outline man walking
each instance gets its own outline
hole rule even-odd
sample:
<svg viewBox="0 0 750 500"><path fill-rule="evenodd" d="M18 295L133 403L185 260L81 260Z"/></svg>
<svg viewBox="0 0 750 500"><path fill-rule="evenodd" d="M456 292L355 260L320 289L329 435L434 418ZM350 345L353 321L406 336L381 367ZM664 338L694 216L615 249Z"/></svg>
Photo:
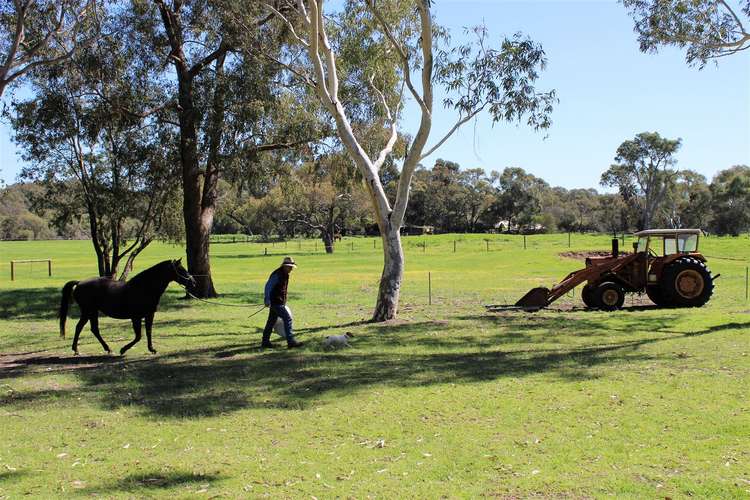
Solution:
<svg viewBox="0 0 750 500"><path fill-rule="evenodd" d="M292 326L292 319L286 307L288 280L289 282L289 275L296 266L294 260L290 257L285 257L280 267L271 274L265 286L264 303L269 309L269 316L263 334L261 348L267 348L276 347L270 341L270 336L273 328L278 318L282 319L286 331L288 348L294 348L299 347L303 344L295 340L293 335Z"/></svg>

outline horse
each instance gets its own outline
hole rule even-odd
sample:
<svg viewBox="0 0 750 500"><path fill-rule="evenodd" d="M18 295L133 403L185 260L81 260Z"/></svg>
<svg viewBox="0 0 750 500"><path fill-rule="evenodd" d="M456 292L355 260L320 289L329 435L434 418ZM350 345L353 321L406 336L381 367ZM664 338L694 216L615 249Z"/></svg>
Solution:
<svg viewBox="0 0 750 500"><path fill-rule="evenodd" d="M90 329L107 353L111 355L111 350L100 334L98 324L99 311L110 317L118 319L130 319L135 333L135 339L120 349L121 356L141 339L141 323L145 320L148 349L152 354L157 353L153 347L151 334L154 315L162 295L170 282L174 281L185 287L195 286L195 280L183 267L179 259L163 261L141 272L127 282L119 281L106 277L91 278L81 281L71 281L66 283L62 290L62 299L59 312L60 326L60 336L64 338L68 308L72 297L80 307L81 316L76 326L72 347L74 354L78 355L78 338L85 324L90 321Z"/></svg>

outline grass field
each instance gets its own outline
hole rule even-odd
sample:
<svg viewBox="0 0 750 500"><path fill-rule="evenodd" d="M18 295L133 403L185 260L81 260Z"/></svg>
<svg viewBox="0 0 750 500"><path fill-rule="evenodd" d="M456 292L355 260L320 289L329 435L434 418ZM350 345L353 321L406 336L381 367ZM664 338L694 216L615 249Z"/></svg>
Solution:
<svg viewBox="0 0 750 500"><path fill-rule="evenodd" d="M58 338L56 315L63 283L95 274L92 248L88 242L0 242L0 482L0 498L39 497L121 497L226 498L271 496L275 498L524 497L742 498L750 496L750 305L745 298L745 271L750 259L750 238L705 238L701 243L714 274L722 273L713 299L704 309L660 310L626 301L627 309L610 314L580 309L578 291L560 301L560 307L533 314L488 314L482 304L512 302L532 286L551 284L582 264L559 253L609 248L609 237L573 235L570 249L567 235L531 236L524 250L521 236L448 235L406 238L407 267L400 318L388 324L368 324L382 260L379 240L346 238L330 256L314 241L267 244L227 243L212 245L212 264L221 302L258 305L266 277L287 253L300 263L290 284L290 304L304 349L258 351L263 314L247 319L256 308L227 307L180 300L182 290L174 283L164 296L153 327L157 355L147 354L145 339L124 357L104 355L88 329L81 335L81 357L71 357L70 340ZM101 320L102 335L116 349L133 339L128 321ZM179 247L155 243L137 261L138 270L183 253ZM355 333L352 349L326 353L319 346L323 337L347 331ZM9 259L54 258L53 278L42 264L19 266L15 282L9 279ZM73 307L69 333L78 317Z"/></svg>

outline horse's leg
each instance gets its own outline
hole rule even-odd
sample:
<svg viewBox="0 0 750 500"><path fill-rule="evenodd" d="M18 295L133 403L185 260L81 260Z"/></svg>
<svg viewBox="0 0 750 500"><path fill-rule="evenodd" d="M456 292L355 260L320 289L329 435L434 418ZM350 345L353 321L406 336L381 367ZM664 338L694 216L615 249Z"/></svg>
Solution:
<svg viewBox="0 0 750 500"><path fill-rule="evenodd" d="M98 320L98 311L95 311L90 318L90 324L92 332L107 353L111 355L111 350L107 344L101 336L99 331Z"/></svg>
<svg viewBox="0 0 750 500"><path fill-rule="evenodd" d="M156 354L156 351L153 347L152 340L152 327L154 315L154 312L148 313L145 318L145 326L147 339L148 349L152 354Z"/></svg>
<svg viewBox="0 0 750 500"><path fill-rule="evenodd" d="M73 340L72 349L75 355L79 354L78 348L78 344L79 336L86 323L89 319L87 311L81 310L81 316L76 326Z"/></svg>
<svg viewBox="0 0 750 500"><path fill-rule="evenodd" d="M141 317L137 319L132 319L132 323L135 334L134 340L130 343L121 348L120 353L122 355L134 345L141 340L141 326L142 322Z"/></svg>

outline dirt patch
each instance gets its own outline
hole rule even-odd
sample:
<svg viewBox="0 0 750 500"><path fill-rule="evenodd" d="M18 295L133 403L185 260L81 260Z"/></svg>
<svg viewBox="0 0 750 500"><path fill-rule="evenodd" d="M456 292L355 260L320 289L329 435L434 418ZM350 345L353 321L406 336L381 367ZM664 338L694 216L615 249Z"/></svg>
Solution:
<svg viewBox="0 0 750 500"><path fill-rule="evenodd" d="M569 251L565 252L559 253L559 256L578 260L583 260L590 257L611 257L611 251ZM620 252L621 256L625 255L629 255L629 252Z"/></svg>

